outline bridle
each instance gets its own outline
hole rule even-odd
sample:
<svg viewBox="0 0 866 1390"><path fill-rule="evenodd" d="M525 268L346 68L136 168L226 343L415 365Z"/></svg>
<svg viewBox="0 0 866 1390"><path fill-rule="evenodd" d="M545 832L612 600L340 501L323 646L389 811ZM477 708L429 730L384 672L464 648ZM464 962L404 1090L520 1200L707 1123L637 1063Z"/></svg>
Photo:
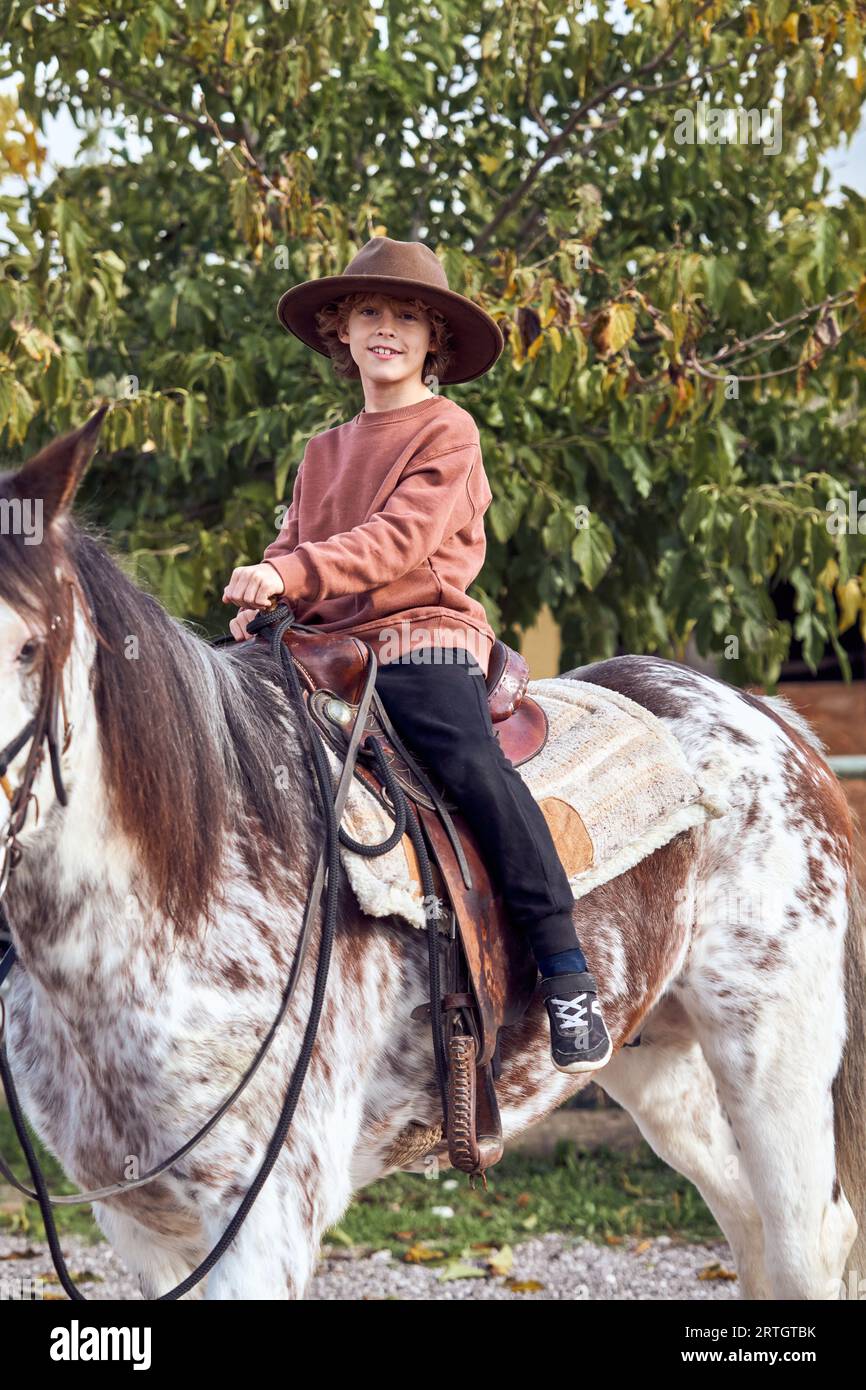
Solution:
<svg viewBox="0 0 866 1390"><path fill-rule="evenodd" d="M3 833L3 856L0 865L0 924L7 930L2 903L12 870L18 865L22 852L17 840L25 821L31 799L36 801L38 818L38 800L31 789L44 760L43 742L47 742L56 797L62 806L67 806L68 800L59 761L70 745L73 727L68 720L62 669L53 690L43 681L37 712L0 753L0 787L10 803L10 819ZM29 739L31 745L21 782L14 792L8 780L8 769ZM62 747L57 747L58 711L62 711L64 728ZM0 970L0 984L11 967L4 957ZM58 626L60 619L56 616L51 623L52 630Z"/></svg>
<svg viewBox="0 0 866 1390"><path fill-rule="evenodd" d="M365 680L335 795L327 758L304 701L294 660L281 638L288 628L320 635L322 629L296 622L291 608L278 602L249 622L247 632L254 635L270 627L270 646L289 699L301 713L324 811L326 844L319 857L302 923L298 944L280 1009L247 1073L206 1124L178 1151L142 1176L90 1192L50 1197L28 1134L6 1056L4 1003L0 994L0 1071L11 1116L35 1186L33 1192L17 1180L0 1155L0 1171L11 1185L39 1204L59 1281L71 1300L87 1301L71 1281L60 1247L51 1206L77 1204L125 1194L156 1179L193 1149L227 1111L257 1072L290 1005L307 952L327 868L327 893L311 1008L302 1046L286 1093L280 1117L261 1167L215 1248L185 1280L156 1301L176 1301L206 1275L232 1242L280 1154L303 1085L318 1027L336 923L339 887L339 842L344 833L340 825L374 691L377 659L371 647ZM34 781L44 758L43 741L47 741L58 801L67 806L57 745L58 706L63 709L64 733L61 754L70 746L72 730L66 715L61 667L56 689L50 690L43 681L38 712L0 754L0 784L12 804L12 816L4 838L4 856L0 880L0 927L11 937L11 929L2 900L22 852L16 841L25 820ZM403 816L418 858L428 902L434 895L429 858L420 828L375 738L369 734L365 737L395 809ZM31 745L21 782L13 794L6 775L9 766L30 738ZM433 920L427 933L432 969L438 980L438 928ZM11 943L0 961L0 985L18 958ZM366 854L384 853L391 845L393 835L380 846L364 846ZM234 638L215 638L210 645L234 643Z"/></svg>

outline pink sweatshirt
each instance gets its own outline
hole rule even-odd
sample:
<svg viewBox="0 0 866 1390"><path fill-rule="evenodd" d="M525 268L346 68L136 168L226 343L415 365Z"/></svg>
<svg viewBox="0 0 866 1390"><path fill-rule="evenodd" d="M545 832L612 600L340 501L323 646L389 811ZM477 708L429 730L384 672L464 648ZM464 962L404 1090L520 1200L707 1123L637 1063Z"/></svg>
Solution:
<svg viewBox="0 0 866 1390"><path fill-rule="evenodd" d="M472 415L447 397L435 395L405 407L371 414L363 410L350 421L312 437L307 444L281 532L263 553L284 580L284 596L300 622L321 625L323 633L358 634L373 647L383 665L426 644L468 648L486 675L495 636L481 603L465 593L483 566L487 546L483 518L493 498L481 457L479 432Z"/></svg>

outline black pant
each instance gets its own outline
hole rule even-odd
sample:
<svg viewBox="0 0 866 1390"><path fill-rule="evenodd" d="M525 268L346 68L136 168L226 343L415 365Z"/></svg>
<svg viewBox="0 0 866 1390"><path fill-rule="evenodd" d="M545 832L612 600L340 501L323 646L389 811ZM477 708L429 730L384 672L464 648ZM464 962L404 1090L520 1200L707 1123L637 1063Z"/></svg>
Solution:
<svg viewBox="0 0 866 1390"><path fill-rule="evenodd" d="M525 930L536 958L573 948L579 944L572 918L573 895L543 814L513 763L502 752L491 721L484 676L475 658L466 651L444 647L435 649L435 661L430 648L416 649L424 661L380 665L375 685L389 718L410 753L415 752L465 816L514 924Z"/></svg>

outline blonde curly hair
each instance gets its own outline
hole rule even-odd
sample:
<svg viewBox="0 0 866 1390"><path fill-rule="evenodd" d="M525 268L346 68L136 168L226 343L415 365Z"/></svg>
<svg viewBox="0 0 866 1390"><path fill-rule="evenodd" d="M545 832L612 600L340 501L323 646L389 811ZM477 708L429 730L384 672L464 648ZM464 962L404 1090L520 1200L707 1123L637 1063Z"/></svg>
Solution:
<svg viewBox="0 0 866 1390"><path fill-rule="evenodd" d="M348 344L341 341L338 331L346 328L351 311L381 298L393 305L404 304L419 312L426 314L429 319L435 347L426 354L421 378L426 382L432 375L438 380L442 379L453 356L448 323L444 315L421 298L411 297L404 300L392 296L367 292L354 292L326 305L316 313L316 326L332 360L334 371L338 376L349 379L360 379L360 371L351 354Z"/></svg>

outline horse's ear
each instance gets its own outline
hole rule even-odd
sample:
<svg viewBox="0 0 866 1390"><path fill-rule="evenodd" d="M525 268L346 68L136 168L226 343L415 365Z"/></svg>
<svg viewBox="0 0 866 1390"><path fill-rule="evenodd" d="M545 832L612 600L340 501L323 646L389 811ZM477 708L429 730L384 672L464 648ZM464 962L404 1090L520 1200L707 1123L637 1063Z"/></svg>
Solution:
<svg viewBox="0 0 866 1390"><path fill-rule="evenodd" d="M68 510L96 448L102 422L109 408L109 403L104 403L83 425L50 443L18 470L13 479L13 487L21 498L41 499L43 511L42 524L45 528Z"/></svg>

